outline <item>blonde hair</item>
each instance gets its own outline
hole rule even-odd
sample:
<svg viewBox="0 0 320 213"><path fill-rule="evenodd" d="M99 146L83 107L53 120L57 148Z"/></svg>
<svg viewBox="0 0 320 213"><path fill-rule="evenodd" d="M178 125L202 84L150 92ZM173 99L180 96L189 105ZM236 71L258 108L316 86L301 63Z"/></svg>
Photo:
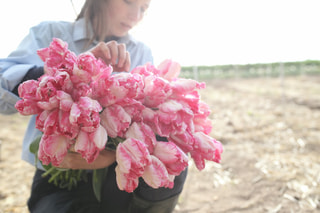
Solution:
<svg viewBox="0 0 320 213"><path fill-rule="evenodd" d="M96 38L97 41L103 41L105 38L105 32L106 20L105 16L106 16L105 12L103 10L103 4L107 1L105 0L86 0L79 14L76 19L77 20L81 19L79 18L85 18L87 36L88 34L89 36L89 28L90 24L92 26L93 34L89 41L89 44L93 42Z"/></svg>

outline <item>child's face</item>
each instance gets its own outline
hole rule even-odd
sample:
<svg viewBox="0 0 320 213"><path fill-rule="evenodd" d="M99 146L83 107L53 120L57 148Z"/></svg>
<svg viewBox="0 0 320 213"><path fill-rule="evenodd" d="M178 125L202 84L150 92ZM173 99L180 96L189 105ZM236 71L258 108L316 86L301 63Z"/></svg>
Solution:
<svg viewBox="0 0 320 213"><path fill-rule="evenodd" d="M105 6L107 22L106 36L116 36L120 37L126 35L128 32L130 30L140 22L144 16L145 11L148 9L151 0L107 0Z"/></svg>

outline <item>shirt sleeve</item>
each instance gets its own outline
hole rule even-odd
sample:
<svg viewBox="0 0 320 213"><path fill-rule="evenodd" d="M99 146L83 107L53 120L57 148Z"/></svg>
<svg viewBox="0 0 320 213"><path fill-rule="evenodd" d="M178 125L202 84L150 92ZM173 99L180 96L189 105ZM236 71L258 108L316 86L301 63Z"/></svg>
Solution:
<svg viewBox="0 0 320 213"><path fill-rule="evenodd" d="M21 81L21 82L16 85L16 86L12 91L15 95L19 96L18 89L19 85L24 82L28 80L36 80L41 77L44 73L44 68L42 67L34 67L30 69L29 69L25 76L24 77Z"/></svg>
<svg viewBox="0 0 320 213"><path fill-rule="evenodd" d="M43 36L44 33L49 31L48 30L44 30L42 25L37 25L39 26L31 28L29 33L22 41L16 50L10 54L7 58L0 59L0 113L7 114L11 114L17 112L15 108L15 103L20 99L16 94L12 93L19 83L20 84L24 77L30 69L36 66L43 66L43 63L37 54L37 50L41 48L46 41L48 36Z"/></svg>

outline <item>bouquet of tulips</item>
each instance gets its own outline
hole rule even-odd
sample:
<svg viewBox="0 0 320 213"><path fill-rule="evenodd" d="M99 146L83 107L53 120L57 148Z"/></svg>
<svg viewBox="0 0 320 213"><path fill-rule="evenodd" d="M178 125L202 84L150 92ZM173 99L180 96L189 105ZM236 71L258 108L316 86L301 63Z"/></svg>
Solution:
<svg viewBox="0 0 320 213"><path fill-rule="evenodd" d="M211 122L208 118L210 110L207 104L200 100L199 89L203 89L205 85L194 80L179 78L180 65L172 60L166 60L156 67L150 64L137 67L129 73L112 73L112 67L108 65L88 52L77 55L70 51L66 42L55 38L48 48L38 50L38 54L44 62L45 74L37 80L28 80L20 85L18 91L21 98L16 104L17 110L23 115L36 115L36 127L44 134L30 146L42 164L52 176L51 180L75 184L83 176L83 172L64 170L56 168L63 160L71 146L89 163L94 161L102 149L113 147L116 151L116 176L119 189L131 192L138 186L139 178L143 178L145 182L153 188L164 187L173 187L174 178L188 166L189 156L194 160L196 167L200 170L204 169L206 160L213 161L219 163L222 150L222 146L220 142L209 136L212 128ZM157 141L156 135L167 138L167 142Z"/></svg>

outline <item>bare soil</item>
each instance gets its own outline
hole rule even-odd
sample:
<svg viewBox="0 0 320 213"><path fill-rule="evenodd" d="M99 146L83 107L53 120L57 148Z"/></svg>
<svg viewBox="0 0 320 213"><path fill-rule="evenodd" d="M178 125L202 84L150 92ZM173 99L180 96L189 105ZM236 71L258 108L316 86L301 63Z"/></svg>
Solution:
<svg viewBox="0 0 320 213"><path fill-rule="evenodd" d="M207 81L207 88L201 92L202 98L212 109L211 119L214 127L211 135L223 143L224 151L221 164L208 162L204 171L198 171L191 160L187 181L175 211L175 213L264 213L320 213L320 76L295 76L297 77L275 78L262 78L215 80ZM34 167L20 160L21 145L28 118L16 114L8 116L0 115L0 213L18 212L23 213L27 212L26 203L29 196Z"/></svg>

